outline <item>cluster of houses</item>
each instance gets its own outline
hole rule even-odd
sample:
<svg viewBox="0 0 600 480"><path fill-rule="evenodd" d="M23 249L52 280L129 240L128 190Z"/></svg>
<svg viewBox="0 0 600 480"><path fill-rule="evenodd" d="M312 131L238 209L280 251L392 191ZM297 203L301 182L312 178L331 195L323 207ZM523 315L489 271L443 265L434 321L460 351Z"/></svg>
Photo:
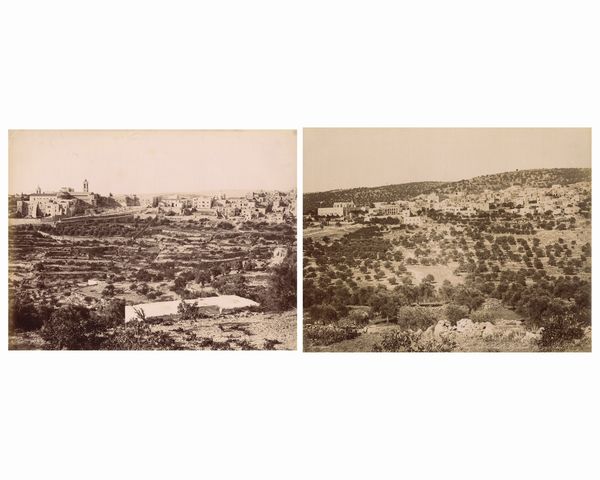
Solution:
<svg viewBox="0 0 600 480"><path fill-rule="evenodd" d="M333 207L324 207L318 208L317 215L320 217L330 217L343 219L362 218L364 222L369 222L374 217L396 217L400 219L403 224L412 225L421 225L423 221L423 217L417 215L415 210L410 208L409 202L398 201L390 203L382 202L376 202L369 207L357 207L352 200L349 202L334 202Z"/></svg>
<svg viewBox="0 0 600 480"><path fill-rule="evenodd" d="M115 196L111 194L107 197L89 191L89 184L86 178L83 183L83 191L77 191L70 187L62 187L58 192L45 192L38 186L34 193L9 196L9 210L16 216L22 218L56 218L67 217L92 211L101 207L115 208L139 205L139 199L134 195L119 195Z"/></svg>
<svg viewBox="0 0 600 480"><path fill-rule="evenodd" d="M420 195L411 202L411 207L417 209L429 209L462 216L472 216L485 212L501 209L508 212L523 216L530 214L544 214L548 212L555 216L573 215L579 213L580 209L579 204L590 191L589 181L570 185L554 185L548 188L512 186L499 191L485 190L481 193L469 194L462 192L446 195L442 198L437 194Z"/></svg>
<svg viewBox="0 0 600 480"><path fill-rule="evenodd" d="M485 190L480 193L468 194L464 191L445 195L433 193L419 195L408 201L376 202L368 206L358 207L352 202L334 202L332 207L317 208L317 217L348 219L360 217L367 222L374 217L395 217L400 219L404 225L421 225L425 220L419 213L428 210L468 217L499 209L523 216L530 214L544 214L548 212L556 216L574 215L580 212L579 203L591 192L589 181L568 185L556 185L546 188L512 186L500 191Z"/></svg>
<svg viewBox="0 0 600 480"><path fill-rule="evenodd" d="M161 211L180 215L188 213L194 213L227 219L238 218L243 220L262 219L271 223L279 223L296 216L296 198L295 191L286 192L272 191L268 192L261 191L257 192L251 192L242 197L228 197L224 194L213 196L204 195L196 196L174 195L162 197L157 197L147 200L147 206L157 207Z"/></svg>
<svg viewBox="0 0 600 480"><path fill-rule="evenodd" d="M106 208L134 207L138 206L155 207L161 212L176 214L194 213L227 219L236 218L244 220L261 219L270 223L280 223L296 216L296 192L262 191L252 192L242 197L228 197L224 194L214 196L202 195L177 195L139 198L135 195L113 195L103 196L89 191L88 181L84 180L82 192L69 187L62 188L57 192L43 192L39 186L34 193L13 195L9 196L9 212L13 217L24 218L58 219L100 211Z"/></svg>

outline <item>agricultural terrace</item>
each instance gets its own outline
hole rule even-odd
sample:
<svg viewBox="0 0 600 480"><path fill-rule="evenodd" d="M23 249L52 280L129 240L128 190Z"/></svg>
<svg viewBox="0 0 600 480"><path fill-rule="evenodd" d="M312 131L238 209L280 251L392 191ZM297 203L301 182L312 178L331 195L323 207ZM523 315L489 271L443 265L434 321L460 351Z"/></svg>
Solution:
<svg viewBox="0 0 600 480"><path fill-rule="evenodd" d="M257 301L262 312L276 312L293 309L295 305L295 269L295 225L291 223L271 224L256 221L232 222L211 218L194 218L183 221L159 216L140 218L133 215L110 219L90 218L79 221L16 225L9 226L9 291L11 302L11 332L38 330L55 310L65 307L83 307L91 312L100 311L109 304L130 305L154 301L173 300L225 294L237 295ZM273 258L277 249L280 258ZM123 315L114 309L113 314ZM282 249L286 254L281 258Z"/></svg>

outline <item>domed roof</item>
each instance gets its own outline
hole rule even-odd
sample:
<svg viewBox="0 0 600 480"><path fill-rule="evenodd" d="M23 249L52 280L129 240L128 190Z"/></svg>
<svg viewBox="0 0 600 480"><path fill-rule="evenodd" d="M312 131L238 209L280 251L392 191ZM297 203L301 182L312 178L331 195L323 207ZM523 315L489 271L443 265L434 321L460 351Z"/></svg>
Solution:
<svg viewBox="0 0 600 480"><path fill-rule="evenodd" d="M58 198L63 199L67 199L71 198L71 195L67 192L59 192L57 196Z"/></svg>

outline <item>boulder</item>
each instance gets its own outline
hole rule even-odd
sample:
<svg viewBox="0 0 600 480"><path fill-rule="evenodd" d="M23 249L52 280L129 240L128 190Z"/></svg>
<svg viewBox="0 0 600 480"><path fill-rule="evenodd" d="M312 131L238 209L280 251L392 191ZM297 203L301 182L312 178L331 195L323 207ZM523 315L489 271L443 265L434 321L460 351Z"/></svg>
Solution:
<svg viewBox="0 0 600 480"><path fill-rule="evenodd" d="M433 335L434 339L441 339L450 337L451 335L455 333L455 327L452 326L449 321L445 320L439 320L435 326L433 331Z"/></svg>
<svg viewBox="0 0 600 480"><path fill-rule="evenodd" d="M466 333L468 334L472 332L474 328L474 324L471 320L467 318L462 318L464 319L459 320L456 325L456 331L459 333Z"/></svg>
<svg viewBox="0 0 600 480"><path fill-rule="evenodd" d="M433 341L434 337L434 326L432 325L426 329L421 335L419 339L423 341Z"/></svg>
<svg viewBox="0 0 600 480"><path fill-rule="evenodd" d="M534 344L538 342L542 334L526 331L522 337L521 338L521 342L525 344Z"/></svg>
<svg viewBox="0 0 600 480"><path fill-rule="evenodd" d="M496 336L497 335L497 331L496 326L489 322L484 322L480 324L482 338L492 338Z"/></svg>

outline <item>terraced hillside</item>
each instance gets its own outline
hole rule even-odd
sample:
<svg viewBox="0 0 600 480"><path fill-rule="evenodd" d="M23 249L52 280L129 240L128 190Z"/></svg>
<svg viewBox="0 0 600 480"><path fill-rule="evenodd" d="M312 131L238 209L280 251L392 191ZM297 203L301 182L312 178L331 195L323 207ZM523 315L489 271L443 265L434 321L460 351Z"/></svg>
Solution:
<svg viewBox="0 0 600 480"><path fill-rule="evenodd" d="M295 258L296 238L294 224L267 224L253 221L233 223L205 219L171 220L164 218L137 219L133 217L99 222L88 221L50 224L10 226L9 231L9 291L11 299L11 329L20 330L12 321L26 308L39 312L46 307L51 308L42 315L50 316L54 310L65 307L82 307L91 312L100 311L109 305L129 305L164 300L172 300L224 294L234 294L253 299L261 303L261 311L270 312L285 310L295 307L295 286L293 299L281 305L270 287L277 264Z"/></svg>

